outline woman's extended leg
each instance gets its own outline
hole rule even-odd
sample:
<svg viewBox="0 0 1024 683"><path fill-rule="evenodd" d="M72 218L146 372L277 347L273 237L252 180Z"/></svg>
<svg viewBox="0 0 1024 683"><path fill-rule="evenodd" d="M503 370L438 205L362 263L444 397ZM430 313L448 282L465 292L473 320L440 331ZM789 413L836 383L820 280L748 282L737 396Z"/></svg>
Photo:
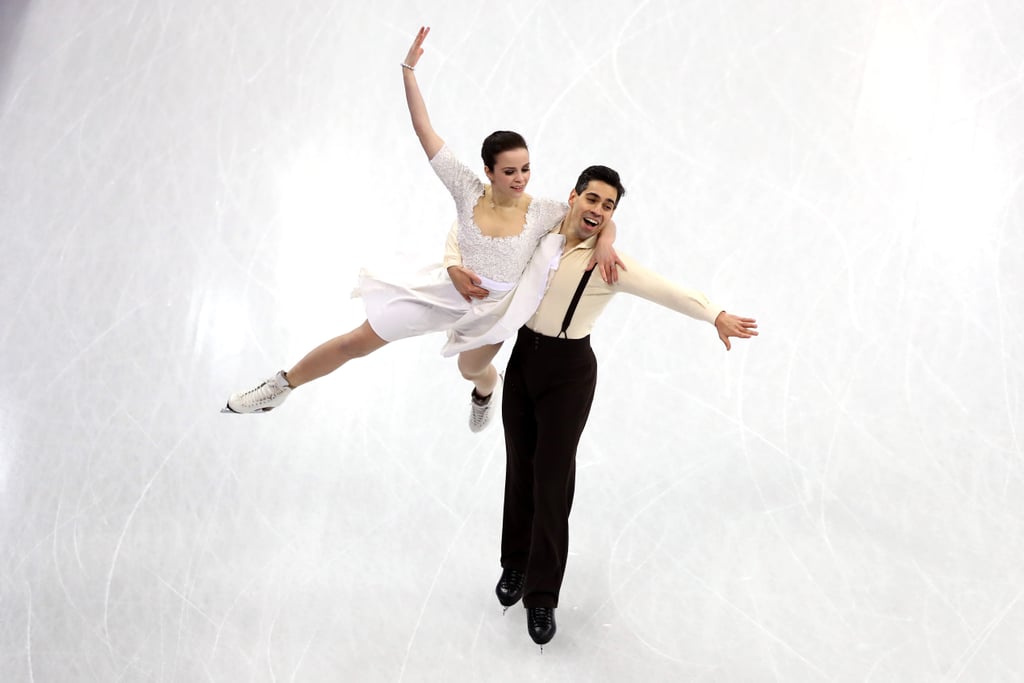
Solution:
<svg viewBox="0 0 1024 683"><path fill-rule="evenodd" d="M489 422L493 411L493 404L492 399L499 380L499 376L492 362L503 344L499 343L481 347L460 353L458 359L458 367L463 377L474 383L474 389L471 395L471 412L469 422L471 431L478 432L484 429Z"/></svg>
<svg viewBox="0 0 1024 683"><path fill-rule="evenodd" d="M334 338L320 345L311 351L286 373L289 386L295 388L331 373L350 360L368 355L389 343L374 332L367 320L362 325L343 335Z"/></svg>
<svg viewBox="0 0 1024 683"><path fill-rule="evenodd" d="M388 343L373 331L368 322L364 321L362 325L343 335L334 338L320 345L308 353L288 372L281 371L251 390L232 394L224 411L238 413L268 412L282 404L292 389L314 380L332 372L350 360L368 355Z"/></svg>

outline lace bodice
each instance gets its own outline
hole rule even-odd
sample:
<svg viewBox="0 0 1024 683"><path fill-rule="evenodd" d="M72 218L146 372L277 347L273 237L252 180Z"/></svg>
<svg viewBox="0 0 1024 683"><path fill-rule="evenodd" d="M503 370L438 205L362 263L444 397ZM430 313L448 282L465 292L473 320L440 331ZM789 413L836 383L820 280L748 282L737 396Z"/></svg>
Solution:
<svg viewBox="0 0 1024 683"><path fill-rule="evenodd" d="M484 185L474 172L458 160L445 145L430 161L431 166L448 189L456 203L458 224L458 244L464 265L483 277L502 282L517 282L531 257L539 240L561 221L568 209L566 203L545 199L533 198L527 210L523 230L518 235L505 237L492 237L484 235L474 221L474 208L484 192Z"/></svg>

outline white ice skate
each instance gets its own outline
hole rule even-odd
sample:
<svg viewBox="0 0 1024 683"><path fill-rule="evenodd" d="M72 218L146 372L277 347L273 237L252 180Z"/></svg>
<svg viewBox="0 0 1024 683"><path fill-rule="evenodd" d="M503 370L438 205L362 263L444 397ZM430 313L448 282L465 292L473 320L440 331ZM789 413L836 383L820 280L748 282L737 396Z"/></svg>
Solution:
<svg viewBox="0 0 1024 683"><path fill-rule="evenodd" d="M241 414L248 413L267 412L281 405L286 399L292 389L288 384L284 371L279 371L276 375L266 380L253 389L233 394L228 400L226 406L220 412Z"/></svg>
<svg viewBox="0 0 1024 683"><path fill-rule="evenodd" d="M475 397L475 389L471 394L471 413L469 419L469 425L471 432L477 433L483 431L490 423L501 387L503 383L503 374L499 373L497 382L493 391L484 403L478 403Z"/></svg>

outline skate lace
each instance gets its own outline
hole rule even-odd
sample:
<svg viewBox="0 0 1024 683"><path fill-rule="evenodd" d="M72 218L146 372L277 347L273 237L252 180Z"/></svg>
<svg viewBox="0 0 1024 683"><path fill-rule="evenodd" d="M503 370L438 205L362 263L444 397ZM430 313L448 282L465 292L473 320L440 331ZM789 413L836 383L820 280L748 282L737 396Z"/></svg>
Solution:
<svg viewBox="0 0 1024 683"><path fill-rule="evenodd" d="M273 399L281 391L276 383L271 379L264 382L258 386L244 393L241 397L248 401L261 402Z"/></svg>
<svg viewBox="0 0 1024 683"><path fill-rule="evenodd" d="M546 608L530 608L530 618L534 626L540 629L545 629L551 626L553 619L553 610Z"/></svg>
<svg viewBox="0 0 1024 683"><path fill-rule="evenodd" d="M508 592L514 592L520 588L525 577L524 573L517 570L509 570L502 581L502 590Z"/></svg>
<svg viewBox="0 0 1024 683"><path fill-rule="evenodd" d="M472 416L475 422L481 422L491 408L491 402L486 403L481 405L474 402L472 405Z"/></svg>

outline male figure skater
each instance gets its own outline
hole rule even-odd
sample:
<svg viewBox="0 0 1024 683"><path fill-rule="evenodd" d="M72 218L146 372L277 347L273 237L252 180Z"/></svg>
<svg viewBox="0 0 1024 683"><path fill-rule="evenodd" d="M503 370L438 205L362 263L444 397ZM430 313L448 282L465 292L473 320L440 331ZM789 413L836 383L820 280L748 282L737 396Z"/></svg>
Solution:
<svg viewBox="0 0 1024 683"><path fill-rule="evenodd" d="M731 348L729 337L748 338L757 335L755 320L730 314L713 305L703 293L677 286L620 253L625 268L611 285L587 271L598 234L611 218L625 192L617 172L601 165L585 168L569 197L570 210L559 228L565 241L559 266L534 316L520 329L505 374L502 412L507 456L501 548L502 573L495 590L501 605L510 606L522 598L527 611L528 634L540 646L550 641L557 630L554 615L568 555L568 519L573 499L576 449L591 408L596 382L597 363L588 338L594 323L614 294L624 292L642 297L699 320L714 324L727 350ZM453 278L461 292L479 295L467 270ZM446 262L459 262L450 244Z"/></svg>

